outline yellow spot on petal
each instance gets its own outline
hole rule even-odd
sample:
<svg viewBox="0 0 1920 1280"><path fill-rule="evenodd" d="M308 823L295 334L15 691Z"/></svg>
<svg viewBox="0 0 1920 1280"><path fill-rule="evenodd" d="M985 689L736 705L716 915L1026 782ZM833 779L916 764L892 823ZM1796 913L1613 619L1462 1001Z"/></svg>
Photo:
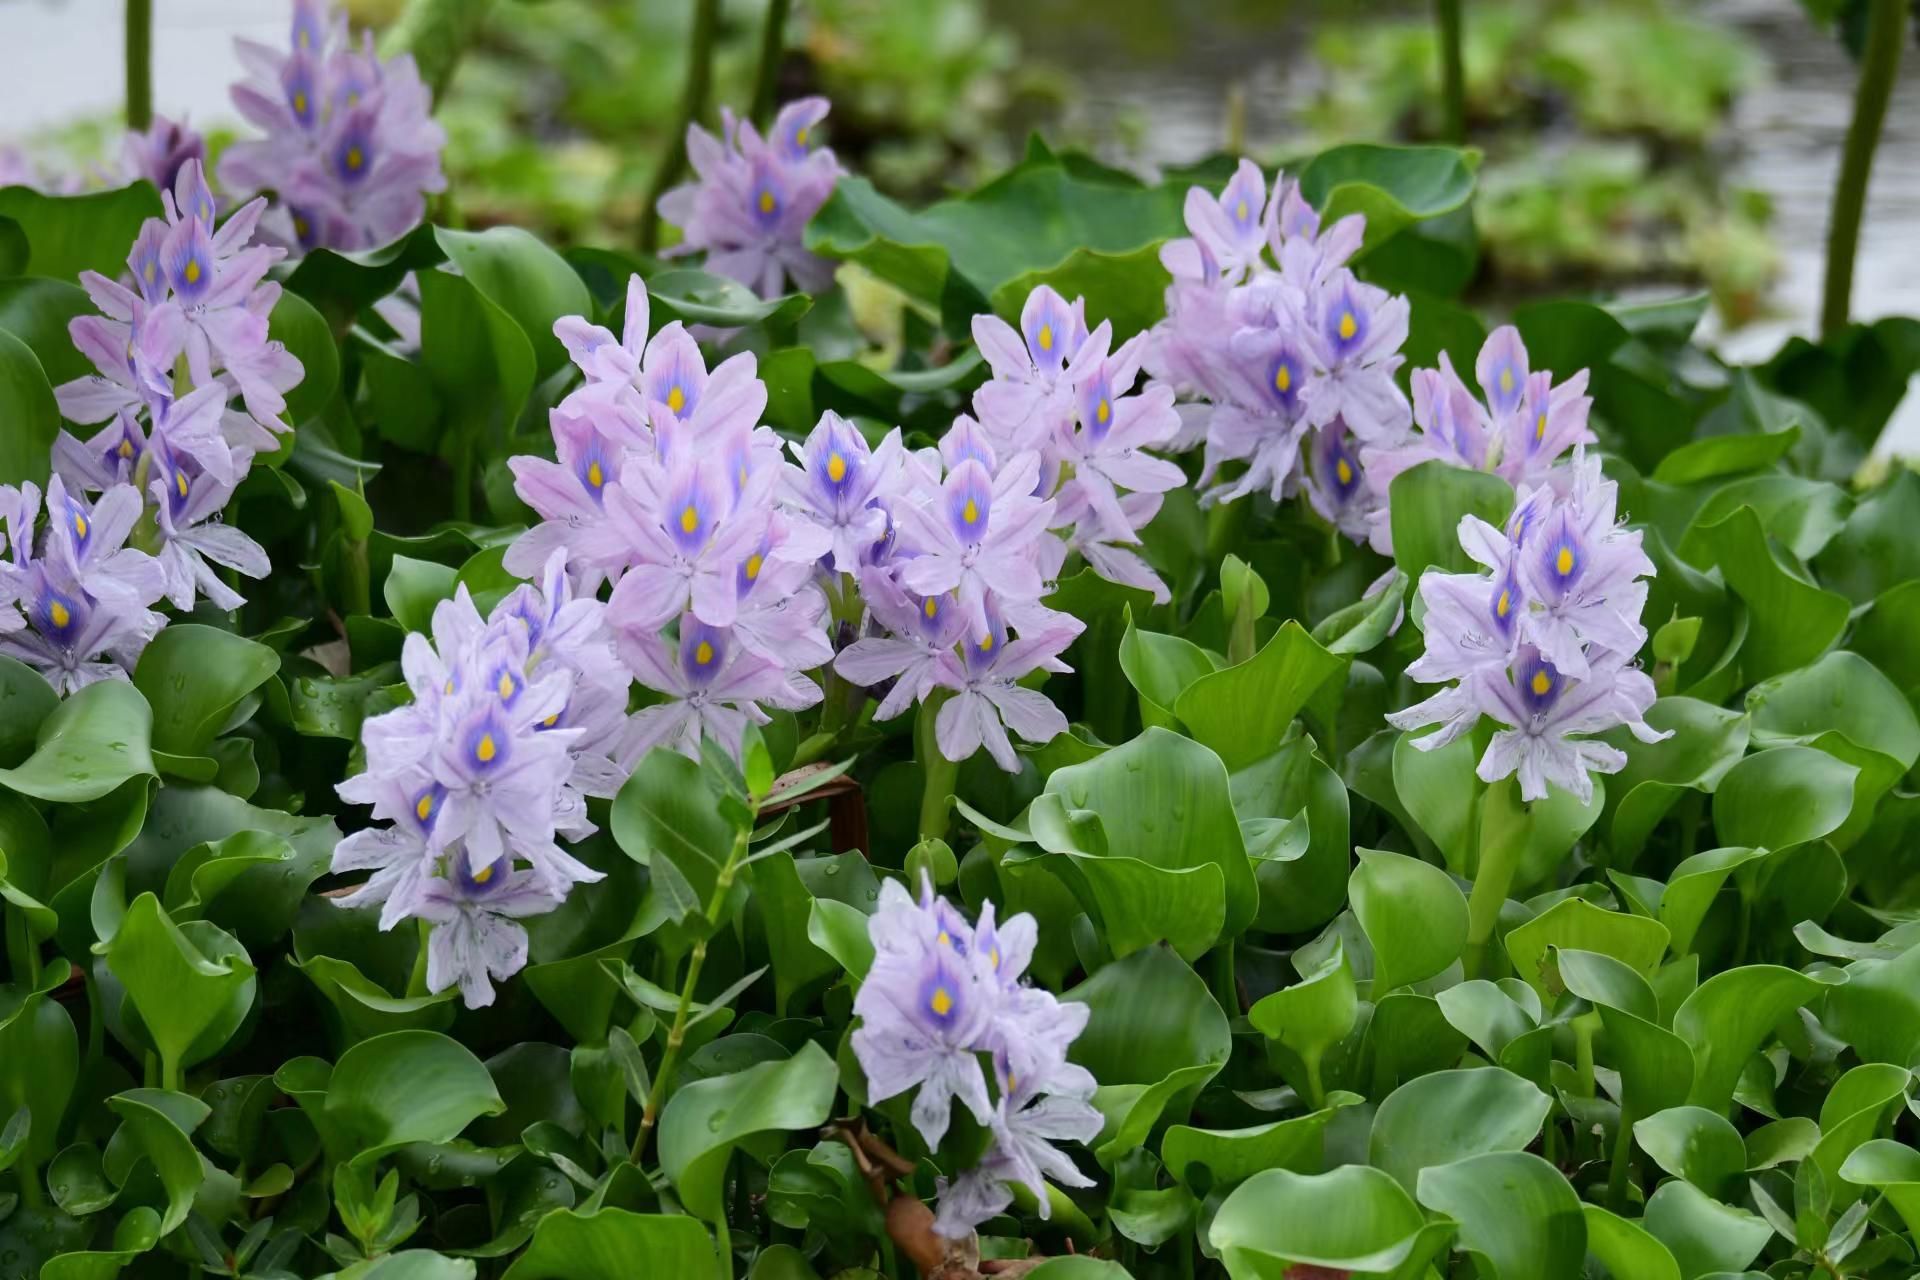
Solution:
<svg viewBox="0 0 1920 1280"><path fill-rule="evenodd" d="M950 1013L954 1005L954 1000L950 992L943 986L936 987L929 1001L929 1007L935 1016L944 1018Z"/></svg>
<svg viewBox="0 0 1920 1280"><path fill-rule="evenodd" d="M1350 485L1353 481L1354 475L1351 463L1344 457L1336 459L1336 475L1341 486Z"/></svg>
<svg viewBox="0 0 1920 1280"><path fill-rule="evenodd" d="M1566 576L1573 571L1575 560L1574 554L1571 548L1563 546L1558 552L1555 563L1556 571L1562 576Z"/></svg>
<svg viewBox="0 0 1920 1280"><path fill-rule="evenodd" d="M978 506L974 499L969 498L966 502L962 512L963 521L970 526L978 522L979 516Z"/></svg>
<svg viewBox="0 0 1920 1280"><path fill-rule="evenodd" d="M1274 377L1274 383L1276 390L1283 394L1290 392L1293 379L1290 366L1282 362L1276 369Z"/></svg>
<svg viewBox="0 0 1920 1280"><path fill-rule="evenodd" d="M949 932L943 929L937 935L936 940L939 945L946 946L951 946L952 940Z"/></svg>
<svg viewBox="0 0 1920 1280"><path fill-rule="evenodd" d="M187 284L196 284L200 280L202 273L201 265L197 259L190 258L183 271L183 276Z"/></svg>
<svg viewBox="0 0 1920 1280"><path fill-rule="evenodd" d="M49 609L49 615L56 628L65 628L71 620L71 614L69 610L63 603L56 599L51 602Z"/></svg>
<svg viewBox="0 0 1920 1280"><path fill-rule="evenodd" d="M762 214L772 214L777 206L776 198L770 190L762 190L758 198L758 207Z"/></svg>
<svg viewBox="0 0 1920 1280"><path fill-rule="evenodd" d="M749 582L756 580L763 566L763 557L758 553L754 553L747 558L744 567L745 576Z"/></svg>
<svg viewBox="0 0 1920 1280"><path fill-rule="evenodd" d="M489 763L497 756L497 747L493 736L489 733L482 736L475 749L476 758L482 763Z"/></svg>
<svg viewBox="0 0 1920 1280"><path fill-rule="evenodd" d="M357 90L353 90L348 93L347 100L347 104L350 108L357 105L360 100L360 94Z"/></svg>
<svg viewBox="0 0 1920 1280"><path fill-rule="evenodd" d="M293 104L296 114L303 117L308 113L308 96L302 91L294 96Z"/></svg>
<svg viewBox="0 0 1920 1280"><path fill-rule="evenodd" d="M997 971L1001 965L1001 954L997 946L990 949L989 954L990 962L993 969Z"/></svg>
<svg viewBox="0 0 1920 1280"><path fill-rule="evenodd" d="M87 536L89 526L85 516L75 512L73 519L75 532L78 537L83 538Z"/></svg>
<svg viewBox="0 0 1920 1280"><path fill-rule="evenodd" d="M176 471L176 488L179 496L183 498L187 496L189 491L189 482L186 474L182 471Z"/></svg>
<svg viewBox="0 0 1920 1280"><path fill-rule="evenodd" d="M1502 590L1496 602L1496 615L1503 619L1507 617L1511 610L1511 590Z"/></svg>
<svg viewBox="0 0 1920 1280"><path fill-rule="evenodd" d="M143 271L144 280L151 285L155 280L156 276L156 268L154 262L150 261L145 264Z"/></svg>
<svg viewBox="0 0 1920 1280"><path fill-rule="evenodd" d="M1038 332L1038 343L1042 351L1051 351L1053 347L1053 332L1050 325L1043 325Z"/></svg>
<svg viewBox="0 0 1920 1280"><path fill-rule="evenodd" d="M797 146L805 146L808 140L809 132L809 126L802 125L796 131L794 139Z"/></svg>
<svg viewBox="0 0 1920 1280"><path fill-rule="evenodd" d="M429 818L433 810L433 798L431 792L423 795L417 800L415 808L417 818L423 822Z"/></svg>
<svg viewBox="0 0 1920 1280"><path fill-rule="evenodd" d="M694 656L697 665L704 666L710 664L714 658L714 651L711 643L703 640L696 647Z"/></svg>
<svg viewBox="0 0 1920 1280"><path fill-rule="evenodd" d="M1538 417L1536 423L1536 430L1535 434L1536 442L1543 440L1547 427L1547 415L1543 412Z"/></svg>
<svg viewBox="0 0 1920 1280"><path fill-rule="evenodd" d="M365 159L362 149L358 147L352 147L348 150L345 161L348 171L358 173L364 165Z"/></svg>
<svg viewBox="0 0 1920 1280"><path fill-rule="evenodd" d="M995 638L990 632L979 641L978 648L982 653L990 652L994 648L995 642Z"/></svg>
<svg viewBox="0 0 1920 1280"><path fill-rule="evenodd" d="M1338 327L1339 336L1343 341L1350 340L1354 337L1357 331L1357 322L1351 311L1342 312Z"/></svg>
<svg viewBox="0 0 1920 1280"><path fill-rule="evenodd" d="M545 728L552 728L556 726L560 717L560 713L556 712L545 719L542 723Z"/></svg>
<svg viewBox="0 0 1920 1280"><path fill-rule="evenodd" d="M129 458L133 456L134 451L131 442L123 439L120 443L117 450L120 457L125 458Z"/></svg>
<svg viewBox="0 0 1920 1280"><path fill-rule="evenodd" d="M837 484L844 480L847 473L847 464L845 458L837 451L830 454L826 468L828 477L831 482Z"/></svg>
<svg viewBox="0 0 1920 1280"><path fill-rule="evenodd" d="M678 416L684 410L686 403L686 395L684 389L678 385L674 385L669 391L666 402L670 411Z"/></svg>
<svg viewBox="0 0 1920 1280"><path fill-rule="evenodd" d="M588 483L597 490L604 485L604 473L601 464L597 459L590 463L587 474Z"/></svg>
<svg viewBox="0 0 1920 1280"><path fill-rule="evenodd" d="M497 686L499 696L504 700L511 698L515 692L516 686L510 674L502 671Z"/></svg>
<svg viewBox="0 0 1920 1280"><path fill-rule="evenodd" d="M1243 199L1237 202L1235 216L1237 221L1244 223L1248 216L1248 206L1246 201Z"/></svg>
<svg viewBox="0 0 1920 1280"><path fill-rule="evenodd" d="M494 875L494 867L490 865L475 873L472 878L476 884L488 884Z"/></svg>
<svg viewBox="0 0 1920 1280"><path fill-rule="evenodd" d="M455 681L453 677L449 676L445 683L443 690L445 694L452 694L455 689Z"/></svg>
<svg viewBox="0 0 1920 1280"><path fill-rule="evenodd" d="M699 516L695 507L690 503L684 509L680 518L680 524L683 532L690 534L696 531L699 526Z"/></svg>
<svg viewBox="0 0 1920 1280"><path fill-rule="evenodd" d="M1545 670L1535 671L1530 683L1530 687L1535 696L1544 696L1552 690L1552 680Z"/></svg>
<svg viewBox="0 0 1920 1280"><path fill-rule="evenodd" d="M938 603L936 598L930 597L924 601L923 610L926 617L930 619L936 617L938 610Z"/></svg>
<svg viewBox="0 0 1920 1280"><path fill-rule="evenodd" d="M1511 393L1514 385L1514 379L1511 367L1502 368L1499 380L1501 390L1503 394Z"/></svg>
<svg viewBox="0 0 1920 1280"><path fill-rule="evenodd" d="M1108 423L1112 415L1109 401L1103 397L1098 403L1095 416L1098 423L1103 426Z"/></svg>

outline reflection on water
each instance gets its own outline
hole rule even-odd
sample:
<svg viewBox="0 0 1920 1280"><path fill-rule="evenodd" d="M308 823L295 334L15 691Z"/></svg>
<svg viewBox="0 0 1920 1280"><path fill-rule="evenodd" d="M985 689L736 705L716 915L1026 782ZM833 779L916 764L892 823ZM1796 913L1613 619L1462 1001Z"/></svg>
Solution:
<svg viewBox="0 0 1920 1280"><path fill-rule="evenodd" d="M1258 155L1284 155L1300 146L1300 106L1314 98L1322 75L1311 54L1315 25L1364 13L1366 20L1424 11L1424 6L1395 4L1147 3L1139 0L991 0L995 15L1018 31L1032 55L1072 68L1082 91L1070 106L1069 124L1097 139L1108 158L1157 165L1190 161L1225 145L1232 93L1244 94L1246 143ZM1855 69L1838 42L1811 29L1797 0L1711 0L1697 10L1704 19L1746 32L1771 64L1768 79L1740 99L1729 129L1730 183L1765 192L1774 206L1773 232L1782 252L1782 268L1766 317L1731 333L1710 329L1707 335L1731 360L1754 361L1769 357L1791 334L1812 334L1817 325L1828 210L1852 103ZM1854 285L1854 312L1865 320L1920 310L1920 52L1908 47L1875 167ZM1920 455L1920 394L1912 394L1888 430L1883 447Z"/></svg>

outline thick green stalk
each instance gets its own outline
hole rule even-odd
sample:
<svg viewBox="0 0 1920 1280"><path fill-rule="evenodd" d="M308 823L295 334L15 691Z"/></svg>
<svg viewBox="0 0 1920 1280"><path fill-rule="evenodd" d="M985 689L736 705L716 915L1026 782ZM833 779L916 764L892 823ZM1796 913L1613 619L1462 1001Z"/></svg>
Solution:
<svg viewBox="0 0 1920 1280"><path fill-rule="evenodd" d="M37 989L41 973L39 944L32 938L25 911L6 907L6 935L8 955L13 982L28 991Z"/></svg>
<svg viewBox="0 0 1920 1280"><path fill-rule="evenodd" d="M1630 1109L1623 1103L1619 1115L1619 1124L1608 1181L1608 1206L1615 1214L1625 1214L1628 1207L1627 1200L1628 1178L1633 1148L1632 1129L1635 1119Z"/></svg>
<svg viewBox="0 0 1920 1280"><path fill-rule="evenodd" d="M633 1163L639 1164L650 1134L657 1124L665 1095L683 1046L694 994L707 952L707 939L703 936L692 947L674 1018L659 1068L654 1077L631 1153ZM750 820L738 829L726 860L717 876L705 913L709 930L717 928L737 872L744 860L754 824Z"/></svg>
<svg viewBox="0 0 1920 1280"><path fill-rule="evenodd" d="M1867 36L1862 55L1854 108L1831 206L1821 324L1822 337L1831 338L1847 325L1858 241L1874 154L1881 134L1905 39L1907 0L1867 0L1870 7Z"/></svg>
<svg viewBox="0 0 1920 1280"><path fill-rule="evenodd" d="M937 716L946 699L937 692L922 703L917 715L914 733L915 755L922 768L924 781L918 831L921 839L943 839L948 829L950 803L954 792L959 766L957 762L948 760L938 745L936 727Z"/></svg>
<svg viewBox="0 0 1920 1280"><path fill-rule="evenodd" d="M657 249L659 237L658 199L679 180L686 167L686 134L689 127L705 115L711 88L712 57L719 17L719 0L694 0L695 8L693 29L688 49L688 66L680 110L673 125L666 152L649 188L645 202L639 236L641 249L650 253Z"/></svg>
<svg viewBox="0 0 1920 1280"><path fill-rule="evenodd" d="M766 15L763 22L752 110L752 119L763 128L773 117L776 104L779 76L784 49L784 31L791 7L791 0L768 0Z"/></svg>
<svg viewBox="0 0 1920 1280"><path fill-rule="evenodd" d="M1469 932L1463 961L1467 978L1484 977L1488 948L1512 884L1518 856L1524 845L1528 813L1519 799L1516 779L1509 777L1490 785L1482 802L1478 863L1469 900Z"/></svg>
<svg viewBox="0 0 1920 1280"><path fill-rule="evenodd" d="M1462 0L1435 0L1436 21L1441 57L1444 137L1449 141L1462 144L1466 136L1466 115L1462 25Z"/></svg>
<svg viewBox="0 0 1920 1280"><path fill-rule="evenodd" d="M125 8L125 111L128 128L143 131L150 123L152 111L151 47L152 41L152 0L127 0Z"/></svg>

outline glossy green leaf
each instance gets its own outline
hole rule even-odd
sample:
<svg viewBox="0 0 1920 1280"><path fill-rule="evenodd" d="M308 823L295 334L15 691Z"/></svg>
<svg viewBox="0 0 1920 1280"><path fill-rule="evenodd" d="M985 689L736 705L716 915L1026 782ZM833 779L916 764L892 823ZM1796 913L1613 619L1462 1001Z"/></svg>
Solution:
<svg viewBox="0 0 1920 1280"><path fill-rule="evenodd" d="M1699 528L1699 535L1724 574L1727 586L1749 605L1749 630L1739 658L1747 680L1754 681L1807 664L1835 643L1849 618L1847 599L1813 585L1801 572L1787 564L1770 544L1758 514L1750 507L1742 507L1718 522Z"/></svg>
<svg viewBox="0 0 1920 1280"><path fill-rule="evenodd" d="M1362 848L1348 887L1352 908L1372 947L1374 956L1373 997L1377 1001L1389 991L1433 977L1455 962L1465 947L1468 929L1467 901L1457 884L1443 871L1414 857Z"/></svg>
<svg viewBox="0 0 1920 1280"><path fill-rule="evenodd" d="M237 940L201 920L178 926L152 893L142 893L129 906L111 940L100 948L160 1056L164 1068L180 1069L218 1053L246 1017L256 994L255 968Z"/></svg>
<svg viewBox="0 0 1920 1280"><path fill-rule="evenodd" d="M162 630L142 653L133 675L133 684L145 697L153 714L152 741L154 748L179 755L200 755L225 725L237 704L279 669L280 655L267 646L218 628L190 623L175 623Z"/></svg>
<svg viewBox="0 0 1920 1280"><path fill-rule="evenodd" d="M1444 1243L1444 1233L1437 1241L1429 1237L1425 1218L1411 1196L1398 1182L1376 1168L1349 1164L1319 1175L1305 1175L1282 1169L1267 1170L1245 1181L1220 1205L1208 1230L1208 1240L1235 1280L1270 1280L1300 1266L1347 1272L1410 1274L1396 1270L1432 1256Z"/></svg>
<svg viewBox="0 0 1920 1280"><path fill-rule="evenodd" d="M204 1180L202 1160L189 1135L210 1113L203 1102L182 1093L139 1088L108 1099L108 1105L120 1116L134 1148L154 1166L166 1191L167 1203L160 1222L160 1235L170 1233L187 1219Z"/></svg>
<svg viewBox="0 0 1920 1280"><path fill-rule="evenodd" d="M505 1106L486 1067L472 1053L447 1036L424 1030L399 1030L348 1047L321 1086L325 1137L330 1129L339 1145L338 1156L369 1164L383 1154L412 1142L451 1142L477 1117L501 1113Z"/></svg>
<svg viewBox="0 0 1920 1280"><path fill-rule="evenodd" d="M1248 1019L1263 1035L1282 1044L1300 1059L1308 1080L1310 1095L1319 1082L1320 1065L1328 1051L1343 1040L1356 1024L1358 1005L1354 977L1338 938L1318 962L1303 969L1300 981L1263 997L1248 1010ZM1170 1168L1175 1163L1173 1154L1162 1152ZM1295 952L1296 965L1302 963L1302 952Z"/></svg>
<svg viewBox="0 0 1920 1280"><path fill-rule="evenodd" d="M1452 467L1436 461L1425 462L1398 475L1391 482L1389 499L1395 562L1408 579L1415 584L1429 566L1450 572L1472 572L1476 568L1460 547L1457 529L1462 516L1472 514L1499 528L1503 525L1513 505L1512 487L1495 475Z"/></svg>
<svg viewBox="0 0 1920 1280"><path fill-rule="evenodd" d="M838 1071L832 1058L810 1040L789 1059L764 1063L738 1073L685 1084L673 1094L661 1116L659 1139L660 1162L689 1210L711 1221L725 1220L725 1168L733 1148L756 1133L813 1129L828 1120L838 1088Z"/></svg>
<svg viewBox="0 0 1920 1280"><path fill-rule="evenodd" d="M1641 916L1603 910L1580 898L1566 898L1506 935L1506 948L1516 974L1550 1000L1563 988L1549 952L1556 948L1594 952L1613 957L1641 975L1650 975L1665 953L1669 942L1667 929L1657 921Z"/></svg>
<svg viewBox="0 0 1920 1280"><path fill-rule="evenodd" d="M1769 749L1749 755L1728 771L1714 795L1713 814L1715 829L1724 845L1779 849L1819 839L1839 829L1852 811L1857 768L1811 747L1788 746Z"/></svg>
<svg viewBox="0 0 1920 1280"><path fill-rule="evenodd" d="M0 769L0 784L37 799L63 803L98 800L132 777L156 774L150 748L152 713L144 697L129 683L104 679L72 694L40 724L34 753L14 769Z"/></svg>
<svg viewBox="0 0 1920 1280"><path fill-rule="evenodd" d="M1161 1154L1167 1173L1196 1194L1207 1194L1210 1190L1230 1188L1267 1169L1285 1169L1298 1173L1319 1172L1324 1160L1324 1130L1340 1109L1357 1101L1355 1094L1334 1094L1326 1108L1296 1117L1236 1130L1210 1130L1181 1125L1170 1126L1162 1139Z"/></svg>
<svg viewBox="0 0 1920 1280"><path fill-rule="evenodd" d="M1620 1217L1597 1205L1588 1204L1581 1206L1587 1221L1587 1247L1590 1254L1600 1260L1614 1277L1631 1277L1635 1280L1682 1280L1679 1267L1670 1250L1638 1221Z"/></svg>
<svg viewBox="0 0 1920 1280"><path fill-rule="evenodd" d="M1573 1275L1583 1263L1587 1247L1586 1222L1579 1197L1558 1169L1538 1156L1527 1152L1497 1151L1423 1169L1419 1176L1418 1196L1422 1204L1455 1220L1460 1225L1456 1246L1474 1258L1480 1274L1490 1280L1552 1280Z"/></svg>
<svg viewBox="0 0 1920 1280"><path fill-rule="evenodd" d="M1749 1056L1762 1045L1780 1019L1825 990L1818 982L1800 973L1777 966L1757 965L1726 970L1707 979L1681 1004L1674 1017L1673 1031L1693 1049L1696 1065L1694 1082L1687 1101L1710 1110L1725 1110Z"/></svg>
<svg viewBox="0 0 1920 1280"><path fill-rule="evenodd" d="M462 232L436 227L433 236L450 261L479 294L519 325L533 348L538 376L544 377L566 363L566 352L553 332L553 323L561 317L589 312L592 303L585 284L560 255L521 228L501 226L478 232Z"/></svg>
<svg viewBox="0 0 1920 1280"><path fill-rule="evenodd" d="M21 339L0 328L0 416L10 424L8 430L0 435L0 482L17 486L25 482L44 484L48 477L50 449L60 429L61 419L50 381L38 357ZM11 189L0 191L0 203Z"/></svg>
<svg viewBox="0 0 1920 1280"><path fill-rule="evenodd" d="M1636 1142L1667 1173L1686 1180L1714 1199L1730 1200L1747 1166L1745 1145L1738 1130L1720 1113L1691 1105L1665 1109L1635 1122L1633 1131Z"/></svg>
<svg viewBox="0 0 1920 1280"><path fill-rule="evenodd" d="M142 180L122 188L79 195L53 196L19 186L0 189L0 217L12 220L25 233L30 253L23 274L70 280L91 269L116 280L124 270L128 251L145 220L162 216L158 191Z"/></svg>
<svg viewBox="0 0 1920 1280"><path fill-rule="evenodd" d="M613 800L612 831L623 852L650 869L653 891L661 896L672 918L684 920L705 911L739 830L719 811L714 790L699 764L669 749L655 749L645 756Z"/></svg>
<svg viewBox="0 0 1920 1280"><path fill-rule="evenodd" d="M1763 1219L1741 1208L1716 1201L1688 1182L1674 1179L1661 1185L1647 1201L1643 1223L1648 1232L1667 1246L1678 1265L1683 1280L1692 1280L1715 1271L1743 1271L1759 1254L1774 1232Z"/></svg>
<svg viewBox="0 0 1920 1280"><path fill-rule="evenodd" d="M1415 1188L1422 1170L1490 1152L1523 1150L1538 1134L1553 1101L1532 1083L1499 1067L1438 1071L1404 1083L1383 1101L1375 1115L1369 1143L1369 1162L1393 1176L1404 1187Z"/></svg>
<svg viewBox="0 0 1920 1280"><path fill-rule="evenodd" d="M71 1015L47 990L62 978L64 965L49 968L38 990L24 990L19 987L0 988L0 1111L10 1119L24 1110L32 1117L20 1155L35 1166L43 1165L58 1150L62 1119L76 1086L80 1057L79 1040Z"/></svg>
<svg viewBox="0 0 1920 1280"><path fill-rule="evenodd" d="M1249 661L1199 676L1181 690L1172 710L1196 739L1219 755L1230 771L1241 768L1276 750L1293 719L1321 687L1344 670L1346 660L1327 651L1295 621L1289 621Z"/></svg>
<svg viewBox="0 0 1920 1280"><path fill-rule="evenodd" d="M1357 143L1333 147L1313 158L1299 174L1302 195L1320 212L1325 225L1354 212L1366 215L1366 236L1361 254L1375 249L1419 221L1436 218L1461 208L1473 193L1474 176L1466 155L1457 149L1435 146L1411 147Z"/></svg>

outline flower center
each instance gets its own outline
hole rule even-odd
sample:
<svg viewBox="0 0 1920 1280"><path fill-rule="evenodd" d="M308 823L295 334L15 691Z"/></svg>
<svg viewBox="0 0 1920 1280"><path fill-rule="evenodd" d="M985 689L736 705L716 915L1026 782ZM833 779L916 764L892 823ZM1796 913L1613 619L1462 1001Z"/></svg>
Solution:
<svg viewBox="0 0 1920 1280"><path fill-rule="evenodd" d="M198 283L201 277L201 266L197 259L189 259L184 269L183 274L185 280L189 285Z"/></svg>
<svg viewBox="0 0 1920 1280"><path fill-rule="evenodd" d="M847 464L844 457L837 451L829 455L826 469L829 480L833 483L837 484L844 480L847 472Z"/></svg>
<svg viewBox="0 0 1920 1280"><path fill-rule="evenodd" d="M756 580L763 564L763 558L759 553L754 553L747 558L744 568L746 578L750 581Z"/></svg>
<svg viewBox="0 0 1920 1280"><path fill-rule="evenodd" d="M1535 696L1544 698L1551 690L1553 685L1552 678L1545 670L1535 671L1530 683L1531 689Z"/></svg>
<svg viewBox="0 0 1920 1280"><path fill-rule="evenodd" d="M1355 335L1357 331L1357 321L1350 310L1342 314L1338 327L1339 336L1344 341L1350 341Z"/></svg>
<svg viewBox="0 0 1920 1280"><path fill-rule="evenodd" d="M955 1002L952 996L945 986L940 986L935 988L929 999L929 1008L936 1017L946 1018L951 1012Z"/></svg>
<svg viewBox="0 0 1920 1280"><path fill-rule="evenodd" d="M1575 559L1573 550L1569 547L1563 546L1557 553L1555 564L1556 572L1563 577L1570 575L1574 569Z"/></svg>
<svg viewBox="0 0 1920 1280"><path fill-rule="evenodd" d="M680 518L680 524L684 533L693 534L699 527L699 518L696 508L690 503L684 508Z"/></svg>
<svg viewBox="0 0 1920 1280"><path fill-rule="evenodd" d="M1283 394L1290 392L1292 384L1292 374L1289 366L1283 363L1276 368L1274 379L1274 385L1277 391Z"/></svg>
<svg viewBox="0 0 1920 1280"><path fill-rule="evenodd" d="M1342 457L1336 461L1336 473L1339 482L1343 487L1351 484L1354 477L1353 469L1346 458Z"/></svg>
<svg viewBox="0 0 1920 1280"><path fill-rule="evenodd" d="M600 461L596 460L590 463L587 473L587 479L590 486L597 490L603 486L604 480L604 474Z"/></svg>
<svg viewBox="0 0 1920 1280"><path fill-rule="evenodd" d="M497 747L492 733L486 733L481 737L475 749L475 756L480 763L489 763L497 757Z"/></svg>
<svg viewBox="0 0 1920 1280"><path fill-rule="evenodd" d="M671 412L677 415L683 411L686 401L686 396L684 390L676 384L670 390L667 397L667 404Z"/></svg>
<svg viewBox="0 0 1920 1280"><path fill-rule="evenodd" d="M1051 351L1053 347L1053 333L1051 325L1042 325L1038 333L1038 343L1042 351Z"/></svg>

